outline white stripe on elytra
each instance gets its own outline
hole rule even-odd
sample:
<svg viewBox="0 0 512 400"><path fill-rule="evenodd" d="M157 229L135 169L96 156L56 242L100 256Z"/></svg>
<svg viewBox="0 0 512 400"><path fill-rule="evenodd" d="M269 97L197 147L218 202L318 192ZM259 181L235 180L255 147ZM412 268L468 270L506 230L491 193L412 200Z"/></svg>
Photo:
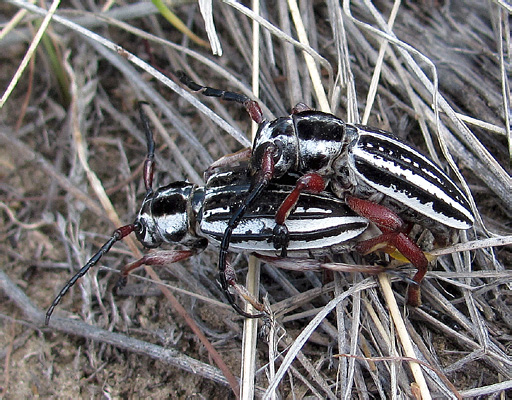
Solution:
<svg viewBox="0 0 512 400"><path fill-rule="evenodd" d="M473 221L473 216L467 209L437 186L431 183L421 176L408 169L404 169L397 165L391 160L386 160L381 157L377 157L373 154L366 152L361 147L354 147L353 154L358 157L363 159L372 165L390 171L393 175L402 176L408 181L413 183L418 187L422 188L459 211L466 216L468 220ZM384 186L367 179L361 174L359 174L364 181L381 192L401 202L411 208L423 214L448 226L459 229L468 229L471 225L452 217L436 212L433 207L433 203L423 203L418 199L410 198L403 193L397 191L391 187ZM407 146L390 138L379 136L379 140L387 140L398 146L402 147L405 151L413 153L419 157L428 165L438 172L439 175L444 176L444 173L436 166L423 156ZM441 182L440 178L433 171L422 168L422 172ZM464 198L462 193L456 193ZM357 171L354 164L352 168Z"/></svg>
<svg viewBox="0 0 512 400"><path fill-rule="evenodd" d="M318 238L313 240L291 240L287 248L288 252L328 248L335 245L343 243L360 235L365 230L365 226L361 228L353 229L346 231L341 231L338 235ZM229 250L235 251L265 252L271 254L278 254L272 243L267 241L258 241L249 239L242 242L230 243ZM211 242L218 244L220 242L210 237ZM290 231L295 232L294 230L289 228ZM289 226L288 221L286 226Z"/></svg>
<svg viewBox="0 0 512 400"><path fill-rule="evenodd" d="M369 133L365 133L366 136L375 137L381 141L386 141L402 149L403 150L402 154L399 154L400 159L405 162L413 165L417 170L419 167L424 174L429 176L441 184L442 180L439 176L449 179L443 171L435 164L423 155L404 143L400 142L393 138L383 135L377 135ZM404 155L408 153L411 153L424 162L429 168L421 168L420 165L414 162L409 158ZM465 198L465 197L459 190L457 194ZM374 145L370 146L370 142L365 144L369 147L375 147ZM384 152L386 149L379 147L380 151Z"/></svg>
<svg viewBox="0 0 512 400"><path fill-rule="evenodd" d="M367 222L364 218L356 216L338 217L302 220L287 220L286 225L290 233L295 234L304 234L307 238L307 234L316 231L336 228L341 226L353 224L353 223L363 225L359 227L351 227L349 229L341 231L338 235L334 236L320 238L313 241L297 241L301 243L317 243L311 248L325 247L344 242L357 236L363 232L367 226ZM249 232L256 234L264 230L273 230L276 224L274 218L259 218L255 219L243 219L237 227L233 230L233 235L243 235ZM200 227L202 233L207 234L210 232L218 234L224 232L227 227L227 221L207 221L203 218ZM304 248L301 244L298 248Z"/></svg>

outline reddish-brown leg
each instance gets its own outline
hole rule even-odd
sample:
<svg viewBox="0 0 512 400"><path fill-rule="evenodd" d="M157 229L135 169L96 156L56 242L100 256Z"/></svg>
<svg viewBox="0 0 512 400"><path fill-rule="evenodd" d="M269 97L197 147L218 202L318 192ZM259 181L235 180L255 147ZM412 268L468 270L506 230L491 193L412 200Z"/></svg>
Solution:
<svg viewBox="0 0 512 400"><path fill-rule="evenodd" d="M312 258L284 258L256 254L254 255L266 263L282 269L294 271L313 271L326 270L340 272L345 272L354 273L358 272L368 274L378 274L389 270L382 266L357 265L338 263L323 262L320 260Z"/></svg>
<svg viewBox="0 0 512 400"><path fill-rule="evenodd" d="M420 284L426 274L428 266L428 261L423 252L419 247L405 232L408 227L398 215L384 206L368 201L349 196L346 201L350 208L360 215L375 223L383 232L383 234L371 239L358 243L356 248L362 255L379 249L384 251L386 246L391 246L395 248L417 268L417 272L413 278L417 285L411 285L408 290L407 301L411 306L418 307L421 303Z"/></svg>
<svg viewBox="0 0 512 400"><path fill-rule="evenodd" d="M168 251L156 251L146 254L140 259L126 265L120 270L120 277L116 285L117 289L124 287L126 285L127 277L132 271L144 265L153 266L160 266L169 264L190 258L193 255L197 253L197 251L191 250L172 250Z"/></svg>
<svg viewBox="0 0 512 400"><path fill-rule="evenodd" d="M311 108L307 105L305 103L299 102L292 108L291 113L294 114L298 114L298 113L311 110Z"/></svg>
<svg viewBox="0 0 512 400"><path fill-rule="evenodd" d="M235 153L229 154L222 157L213 163L209 166L205 173L205 179L207 179L213 174L215 170L221 167L230 166L234 165L241 161L247 161L251 158L252 148L246 148Z"/></svg>
<svg viewBox="0 0 512 400"><path fill-rule="evenodd" d="M299 178L295 187L282 203L277 211L275 219L277 224L283 224L292 210L298 202L299 197L302 192L319 193L325 189L325 180L319 175L315 173L309 173Z"/></svg>
<svg viewBox="0 0 512 400"><path fill-rule="evenodd" d="M315 173L309 173L299 178L294 189L292 191L285 199L280 206L275 217L276 225L273 231L273 244L276 249L281 249L281 257L286 257L286 252L289 241L289 233L287 228L285 222L291 212L298 202L299 197L302 192L319 193L325 189L326 184L324 178Z"/></svg>

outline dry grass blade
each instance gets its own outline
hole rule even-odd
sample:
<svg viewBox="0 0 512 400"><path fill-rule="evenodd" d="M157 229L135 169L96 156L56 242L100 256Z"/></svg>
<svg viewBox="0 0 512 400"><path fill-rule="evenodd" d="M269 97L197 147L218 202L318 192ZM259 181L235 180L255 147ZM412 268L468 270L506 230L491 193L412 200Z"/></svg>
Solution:
<svg viewBox="0 0 512 400"><path fill-rule="evenodd" d="M31 44L6 90L0 99L0 109L2 108L16 86L20 78L38 46L50 22L52 17L56 11L60 4L60 0L54 0L47 14L41 24Z"/></svg>
<svg viewBox="0 0 512 400"><path fill-rule="evenodd" d="M0 39L3 91L15 75L20 77L0 109L0 285L5 296L0 315L11 322L2 328L0 355L5 358L3 395L14 398L43 397L176 398L198 396L218 398L233 396L226 379L212 363L205 336L235 376L243 365L242 393L244 397L403 398L421 393L422 398L446 398L505 395L512 379L510 291L512 256L512 200L510 112L510 5L503 1L402 2L390 1L258 2L250 7L228 0L207 9L208 29L196 3L174 3L172 10L197 37L217 36L224 55L216 58L168 25L149 2L110 4L110 11L99 10L93 2L71 3L55 12L57 0L46 10L23 0L8 0L0 6L5 19ZM138 124L137 105L142 99L151 105L156 144L155 187L185 179L203 185L202 173L213 161L249 145L250 119L239 106L185 90L172 79L177 70L184 70L201 84L244 93L260 102L267 120L283 116L299 102L332 112L350 122L362 122L388 130L427 153L460 182L479 214L475 228L462 233L457 243L440 247L432 243L430 234L415 226L412 235L436 257L422 287L424 308L405 309L403 296L411 269L387 260L344 252L332 260L264 264L258 286L274 314L270 326L252 321L250 344L242 348L242 322L223 301L217 282L217 252L213 248L177 265L133 275L124 293L112 295L118 269L141 255L135 239L118 242L63 300L57 312L52 331L41 330L42 313L66 279L104 243L113 226L132 221L146 192L140 174L145 155L145 137ZM37 27L43 20L52 25L51 38L73 85L73 102L70 108L58 97L59 87L47 53L37 46ZM32 56L29 51L38 50L32 77L17 73ZM246 257L231 258L240 278L246 274ZM173 309L183 307L193 329ZM391 280L372 277L387 267ZM161 296L171 286L177 301ZM416 360L427 368L410 367Z"/></svg>
<svg viewBox="0 0 512 400"><path fill-rule="evenodd" d="M220 370L217 370L209 365L198 361L179 352L173 349L168 349L150 344L146 342L134 339L127 336L110 332L75 320L56 317L52 325L59 331L73 335L78 335L93 340L108 343L119 348L154 358L164 363L202 376L207 379L211 379L220 383L226 384L228 383ZM0 286L10 299L18 305L20 309L23 309L27 319L32 325L35 328L43 323L44 319L44 314L32 304L26 295L0 270Z"/></svg>
<svg viewBox="0 0 512 400"><path fill-rule="evenodd" d="M241 378L240 399L251 399L255 397L255 387L257 347L258 339L258 328L259 320L249 318L244 320L244 330L242 340ZM252 86L254 95L257 99L259 95L259 73L260 51L259 47L260 37L260 27L257 21L253 21L252 28ZM259 298L260 275L261 267L260 261L254 256L249 256L246 283L248 292L255 298ZM257 130L257 125L254 121L251 125L252 132L251 139L254 140ZM259 3L257 0L253 2L253 10L256 14L260 14ZM246 307L246 311L253 313L256 311L249 303Z"/></svg>

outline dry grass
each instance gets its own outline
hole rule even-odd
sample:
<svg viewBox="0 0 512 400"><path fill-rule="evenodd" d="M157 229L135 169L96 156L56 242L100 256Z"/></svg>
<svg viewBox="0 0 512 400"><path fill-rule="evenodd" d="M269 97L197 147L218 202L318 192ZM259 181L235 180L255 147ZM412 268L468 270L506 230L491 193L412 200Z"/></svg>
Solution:
<svg viewBox="0 0 512 400"><path fill-rule="evenodd" d="M215 57L164 21L149 2L111 6L109 11L61 5L33 54L26 52L42 22L34 7L24 12L21 0L9 0L0 7L11 27L0 36L2 64L0 79L3 91L26 56L27 65L11 94L2 98L0 134L1 254L3 398L42 397L98 397L209 398L233 395L234 379L243 363L248 372L251 358L256 360L256 396L304 397L335 398L402 398L421 391L422 398L501 397L512 387L510 283L512 215L510 91L511 58L510 7L503 2L412 2L404 4L381 1L376 11L368 2L349 2L344 10L337 2L310 2L292 19L292 3L274 2L261 7L259 50L252 45L251 15L230 0L212 5L223 57ZM415 310L403 308L404 284L397 279L390 288L388 277L334 273L333 283L322 284L319 273L291 273L263 265L260 285L277 315L273 323L260 327L265 333L242 351L242 322L220 299L224 299L216 284L216 254L214 248L181 264L134 276L123 297L111 294L119 267L141 255L133 239L120 243L63 299L49 328L43 326L43 312L71 274L84 264L117 226L132 222L144 193L140 169L145 156L145 138L138 124L137 102L143 100L152 104L157 145L156 185L186 178L201 185L202 173L213 160L249 144L250 120L238 106L188 93L141 61L150 61L170 73L181 68L199 82L250 94L251 71L256 69L260 90L259 98L267 118L284 115L300 101L347 119L393 131L447 167L474 201L480 216L473 230L461 233L460 246L441 250L423 285L424 308ZM176 5L174 12L201 38L208 37L196 3ZM244 257L236 260L240 278L246 273ZM300 18L307 29L308 46L301 35ZM252 67L254 57L260 57L259 68ZM410 358L421 360L421 369ZM342 260L354 262L348 254Z"/></svg>

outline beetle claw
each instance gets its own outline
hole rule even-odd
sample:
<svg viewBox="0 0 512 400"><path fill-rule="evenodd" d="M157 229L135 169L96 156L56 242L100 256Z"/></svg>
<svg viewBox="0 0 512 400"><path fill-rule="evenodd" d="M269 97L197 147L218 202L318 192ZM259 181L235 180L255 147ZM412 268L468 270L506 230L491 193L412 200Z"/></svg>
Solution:
<svg viewBox="0 0 512 400"><path fill-rule="evenodd" d="M289 232L287 227L283 224L276 224L273 231L273 238L272 236L273 244L275 249L281 249L280 257L285 258L287 255L287 248L289 244Z"/></svg>

